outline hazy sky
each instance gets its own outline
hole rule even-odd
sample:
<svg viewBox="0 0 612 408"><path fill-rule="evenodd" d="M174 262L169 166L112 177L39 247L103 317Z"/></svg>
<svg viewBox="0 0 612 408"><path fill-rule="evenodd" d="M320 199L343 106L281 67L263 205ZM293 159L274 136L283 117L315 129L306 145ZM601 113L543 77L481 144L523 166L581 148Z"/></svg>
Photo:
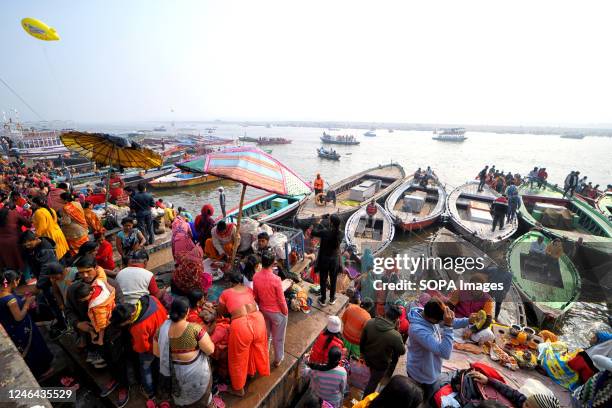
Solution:
<svg viewBox="0 0 612 408"><path fill-rule="evenodd" d="M611 123L612 67L610 47L612 36L611 1L487 1L463 0L441 1L246 0L192 1L0 1L0 75L46 119L70 119L80 121L192 120L223 119L380 121L483 124L584 124ZM19 24L22 17L36 17L59 30L61 42L43 42L28 36ZM38 119L0 84L0 109L18 108L24 119Z"/></svg>

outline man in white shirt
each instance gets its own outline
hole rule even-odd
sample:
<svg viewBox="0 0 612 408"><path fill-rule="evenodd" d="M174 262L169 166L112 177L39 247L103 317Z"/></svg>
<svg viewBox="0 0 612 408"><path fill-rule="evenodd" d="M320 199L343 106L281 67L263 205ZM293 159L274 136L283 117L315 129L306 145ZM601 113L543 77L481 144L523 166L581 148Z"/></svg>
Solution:
<svg viewBox="0 0 612 408"><path fill-rule="evenodd" d="M132 253L128 262L128 266L119 271L115 278L121 289L124 295L124 302L135 305L140 298L145 295L151 295L161 299L162 294L157 285L153 273L147 270L146 267L149 257L146 250L139 250Z"/></svg>
<svg viewBox="0 0 612 408"><path fill-rule="evenodd" d="M529 253L533 255L543 256L545 255L546 247L543 236L538 236L537 241L533 242L532 243L530 247Z"/></svg>

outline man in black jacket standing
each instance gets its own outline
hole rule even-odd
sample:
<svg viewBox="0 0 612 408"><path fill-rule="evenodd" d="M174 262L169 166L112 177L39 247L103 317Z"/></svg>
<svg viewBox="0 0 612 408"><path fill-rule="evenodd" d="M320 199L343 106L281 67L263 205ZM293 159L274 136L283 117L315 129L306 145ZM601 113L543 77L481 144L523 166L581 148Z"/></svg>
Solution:
<svg viewBox="0 0 612 408"><path fill-rule="evenodd" d="M141 230L149 245L153 244L155 240L155 237L153 221L151 210L152 207L155 207L155 203L151 193L146 192L146 186L144 182L141 182L138 186L138 192L131 197L130 204L130 208L136 215L137 224L136 227Z"/></svg>
<svg viewBox="0 0 612 408"><path fill-rule="evenodd" d="M406 350L401 335L396 329L398 320L401 314L400 310L396 306L392 305L387 308L384 317L377 317L368 321L363 329L360 341L360 352L370 370L370 379L364 391L364 397L375 391L380 381L387 373L390 378L393 375L399 356L405 354Z"/></svg>
<svg viewBox="0 0 612 408"><path fill-rule="evenodd" d="M488 165L487 165L479 172L478 176L479 180L478 192L482 192L485 184L487 175Z"/></svg>

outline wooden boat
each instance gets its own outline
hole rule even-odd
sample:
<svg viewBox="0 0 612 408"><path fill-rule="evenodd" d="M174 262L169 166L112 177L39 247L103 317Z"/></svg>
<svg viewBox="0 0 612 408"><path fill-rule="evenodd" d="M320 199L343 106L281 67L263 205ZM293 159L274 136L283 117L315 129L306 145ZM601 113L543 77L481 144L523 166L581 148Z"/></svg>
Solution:
<svg viewBox="0 0 612 408"><path fill-rule="evenodd" d="M532 189L528 186L530 185L526 183L519 186L519 192L527 191L531 195L538 195L553 198L557 198L562 199L564 192L562 188L555 184L545 183L541 189L536 188L534 182L534 188ZM573 197L586 203L590 205L591 207L595 207L596 200L590 197L574 192Z"/></svg>
<svg viewBox="0 0 612 408"><path fill-rule="evenodd" d="M596 203L596 208L610 220L612 220L612 192L604 192L598 199Z"/></svg>
<svg viewBox="0 0 612 408"><path fill-rule="evenodd" d="M336 203L324 203L323 196L317 196L313 193L309 195L307 199L299 208L295 218L295 223L301 227L306 227L326 215L337 214L343 222L347 220L349 216L363 205L373 200L377 201L383 199L400 184L405 175L404 169L398 163L392 163L371 168L344 179L330 186L327 192L332 191L336 197Z"/></svg>
<svg viewBox="0 0 612 408"><path fill-rule="evenodd" d="M507 262L513 275L513 281L527 305L532 308L539 324L557 321L579 298L581 286L580 276L576 268L568 256L564 254L559 259L537 254L530 254L530 247L533 242L537 241L538 237L543 237L546 245L552 240L538 231L530 231L514 241L508 250L507 257Z"/></svg>
<svg viewBox="0 0 612 408"><path fill-rule="evenodd" d="M323 143L329 144L352 145L358 145L361 143L352 136L348 137L342 136L334 136L323 132L323 134L320 138Z"/></svg>
<svg viewBox="0 0 612 408"><path fill-rule="evenodd" d="M328 150L322 147L321 147L317 149L318 158L319 157L325 159L337 161L341 160L340 159L340 155L334 150Z"/></svg>
<svg viewBox="0 0 612 408"><path fill-rule="evenodd" d="M522 221L531 227L535 227L552 236L575 242L581 237L586 245L605 253L612 253L612 221L587 203L577 198L563 198L561 190L548 184L544 189L530 188L527 183L518 187L522 200L518 214Z"/></svg>
<svg viewBox="0 0 612 408"><path fill-rule="evenodd" d="M392 217L380 204L376 204L377 208L377 212L374 216L371 222L369 217L366 212L366 206L363 206L350 216L345 226L345 238L349 246L355 246L358 253L363 253L367 248L371 249L373 255L377 255L383 251L392 241L395 233L395 228Z"/></svg>
<svg viewBox="0 0 612 408"><path fill-rule="evenodd" d="M251 137L243 136L241 137L239 137L238 140L244 142L254 142L252 143L258 142L258 140L260 139Z"/></svg>
<svg viewBox="0 0 612 408"><path fill-rule="evenodd" d="M135 187L142 182L147 183L152 180L156 178L164 176L169 174L176 170L176 166L175 168L174 165L163 165L159 170L143 171L129 173L123 176L122 179L124 182L126 187Z"/></svg>
<svg viewBox="0 0 612 408"><path fill-rule="evenodd" d="M283 138L275 138L261 137L257 139L256 143L259 145L275 145L288 144L292 143L292 140L287 139Z"/></svg>
<svg viewBox="0 0 612 408"><path fill-rule="evenodd" d="M460 233L468 240L479 246L496 247L516 232L518 225L516 218L510 224L505 224L502 230L491 231L492 225L492 217L489 211L490 205L499 195L496 191L485 185L482 192L478 192L478 182L469 182L454 189L447 197L446 206L452 223L456 230Z"/></svg>
<svg viewBox="0 0 612 408"><path fill-rule="evenodd" d="M218 177L210 175L206 175L182 172L176 172L168 175L157 178L149 182L149 186L156 189L166 189L201 185L214 182L220 180Z"/></svg>
<svg viewBox="0 0 612 408"><path fill-rule="evenodd" d="M469 281L470 275L466 273L462 274L456 273L456 268L444 268L444 260L449 258L453 259L462 258L482 259L483 270L491 266L497 266L496 262L484 252L471 243L447 229L443 227L438 230L432 238L427 249L429 259L441 259L436 265L435 261L428 270L429 276L433 279L439 279L447 281L452 280L457 286L461 279ZM509 324L518 323L525 326L527 319L524 307L519 293L513 284L505 297L499 317L499 320Z"/></svg>
<svg viewBox="0 0 612 408"><path fill-rule="evenodd" d="M414 177L411 177L394 190L387 198L385 202L385 208L393 218L396 225L407 231L425 228L437 221L446 208L446 193L444 188L439 182L434 174L434 179L430 179L426 186L422 186L414 181ZM414 197L417 203L412 203L416 208L405 205L405 197ZM422 207L418 208L419 201L423 202Z"/></svg>
<svg viewBox="0 0 612 408"><path fill-rule="evenodd" d="M249 201L245 202L243 206L242 216L250 218L261 222L276 223L292 215L306 198L304 195L294 196L286 196L272 193L261 196ZM239 208L235 207L227 212L226 218L235 223L237 217ZM217 218L217 221L223 218L222 216Z"/></svg>

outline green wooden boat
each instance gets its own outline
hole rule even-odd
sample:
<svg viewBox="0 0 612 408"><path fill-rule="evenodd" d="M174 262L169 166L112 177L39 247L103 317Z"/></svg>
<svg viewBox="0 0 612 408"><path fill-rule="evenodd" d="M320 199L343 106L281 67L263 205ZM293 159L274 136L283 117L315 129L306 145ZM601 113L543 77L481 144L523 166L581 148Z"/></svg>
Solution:
<svg viewBox="0 0 612 408"><path fill-rule="evenodd" d="M522 199L522 203L519 209L519 217L528 225L542 230L549 235L574 242L582 238L585 245L605 253L612 253L612 221L587 203L577 198L563 198L563 193L558 187L547 184L543 189L530 188L528 184L522 184L518 189ZM570 214L563 222L552 225L545 216L545 212L550 209L557 211L563 208L569 210Z"/></svg>
<svg viewBox="0 0 612 408"><path fill-rule="evenodd" d="M530 253L530 247L532 243L537 241L538 237L543 237L546 245L550 243L551 239L536 231L530 231L520 237L512 243L508 250L507 261L513 276L513 281L527 305L531 307L535 313L539 325L550 322L555 323L578 300L581 288L581 279L578 271L568 256L564 254L557 260L548 256Z"/></svg>
<svg viewBox="0 0 612 408"><path fill-rule="evenodd" d="M604 192L599 198L596 203L596 208L610 220L612 220L612 192Z"/></svg>

